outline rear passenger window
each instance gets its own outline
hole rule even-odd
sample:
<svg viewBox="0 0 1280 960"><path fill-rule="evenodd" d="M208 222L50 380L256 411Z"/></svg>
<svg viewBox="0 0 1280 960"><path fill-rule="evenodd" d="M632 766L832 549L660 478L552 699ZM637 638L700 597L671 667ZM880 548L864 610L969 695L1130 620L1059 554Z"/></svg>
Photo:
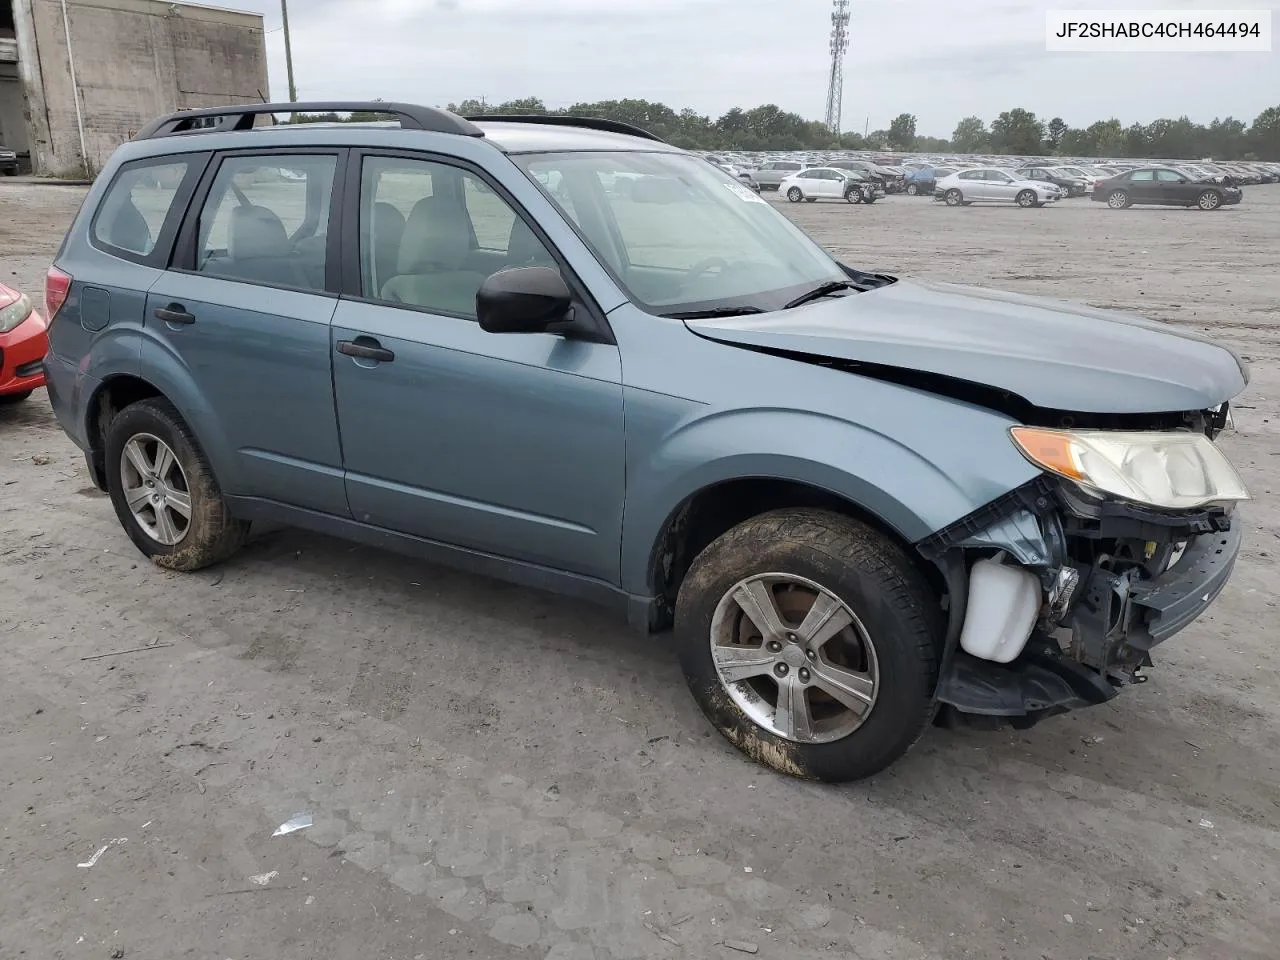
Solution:
<svg viewBox="0 0 1280 960"><path fill-rule="evenodd" d="M475 296L487 276L510 267L538 265L556 267L555 259L517 212L483 180L459 168L435 162L370 156L363 161L360 220L360 249L363 295L367 298L418 307L431 312L475 318Z"/></svg>
<svg viewBox="0 0 1280 960"><path fill-rule="evenodd" d="M304 290L324 291L328 228L337 160L333 155L272 156L230 157L222 162L199 217L196 270L222 278Z"/></svg>
<svg viewBox="0 0 1280 960"><path fill-rule="evenodd" d="M93 238L102 244L124 253L145 257L152 253L189 168L189 160L159 164L131 165L124 167L106 193L93 223Z"/></svg>

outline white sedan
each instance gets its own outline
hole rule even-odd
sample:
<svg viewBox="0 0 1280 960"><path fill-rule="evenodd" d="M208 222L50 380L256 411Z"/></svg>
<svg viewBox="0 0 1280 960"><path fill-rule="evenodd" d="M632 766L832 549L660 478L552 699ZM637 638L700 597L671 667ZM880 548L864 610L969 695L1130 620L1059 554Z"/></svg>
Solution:
<svg viewBox="0 0 1280 960"><path fill-rule="evenodd" d="M778 192L793 204L803 201L814 202L820 199L842 199L850 203L871 203L884 195L883 189L870 182L853 176L847 171L830 167L814 167L802 170L786 177L779 183Z"/></svg>
<svg viewBox="0 0 1280 960"><path fill-rule="evenodd" d="M1038 207L1057 201L1062 195L1062 191L1051 183L1022 179L1015 172L995 167L984 167L962 170L938 180L935 187L935 199L942 199L950 206L969 205L976 202L996 202L1015 203L1022 207Z"/></svg>

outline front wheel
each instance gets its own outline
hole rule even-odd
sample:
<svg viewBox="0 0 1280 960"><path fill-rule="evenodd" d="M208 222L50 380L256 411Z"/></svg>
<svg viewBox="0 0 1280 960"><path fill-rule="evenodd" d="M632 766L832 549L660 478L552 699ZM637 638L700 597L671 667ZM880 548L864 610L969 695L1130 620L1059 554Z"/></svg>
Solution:
<svg viewBox="0 0 1280 960"><path fill-rule="evenodd" d="M908 185L906 189L906 193L911 196L916 196L919 192L919 187L913 183Z"/></svg>
<svg viewBox="0 0 1280 960"><path fill-rule="evenodd" d="M786 196L789 202L796 203L800 202L803 198L803 194L799 187L793 187L788 190Z"/></svg>
<svg viewBox="0 0 1280 960"><path fill-rule="evenodd" d="M847 202L851 204L859 204L863 202L863 195L861 189L854 188L846 191L844 195Z"/></svg>
<svg viewBox="0 0 1280 960"><path fill-rule="evenodd" d="M723 736L751 758L792 776L841 783L871 776L900 758L922 735L931 717L941 635L939 603L928 584L898 544L854 519L821 510L797 509L771 512L744 522L716 540L694 560L677 597L675 628L683 672L700 707Z"/></svg>
<svg viewBox="0 0 1280 960"><path fill-rule="evenodd" d="M1035 206L1038 201L1034 192L1030 190L1025 190L1018 193L1015 200L1020 207L1027 208Z"/></svg>
<svg viewBox="0 0 1280 960"><path fill-rule="evenodd" d="M1197 203L1200 209L1209 211L1218 209L1221 205L1221 195L1215 191L1210 190L1206 190L1199 197Z"/></svg>
<svg viewBox="0 0 1280 960"><path fill-rule="evenodd" d="M237 551L247 538L249 523L231 517L209 463L189 427L169 401L155 397L126 407L110 422L104 442L109 495L122 526L137 548L161 567L191 572L224 560Z"/></svg>
<svg viewBox="0 0 1280 960"><path fill-rule="evenodd" d="M953 188L946 191L944 198L947 205L952 206L957 206L963 204L963 197L961 193L958 189Z"/></svg>

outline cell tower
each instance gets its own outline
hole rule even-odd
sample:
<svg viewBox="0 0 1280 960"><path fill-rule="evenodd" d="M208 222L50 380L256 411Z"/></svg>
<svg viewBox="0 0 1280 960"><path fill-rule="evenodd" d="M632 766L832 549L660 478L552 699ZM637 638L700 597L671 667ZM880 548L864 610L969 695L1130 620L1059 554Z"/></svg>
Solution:
<svg viewBox="0 0 1280 960"><path fill-rule="evenodd" d="M833 0L832 25L830 40L831 65L825 124L833 133L840 134L843 97L843 67L845 55L849 46L850 0Z"/></svg>

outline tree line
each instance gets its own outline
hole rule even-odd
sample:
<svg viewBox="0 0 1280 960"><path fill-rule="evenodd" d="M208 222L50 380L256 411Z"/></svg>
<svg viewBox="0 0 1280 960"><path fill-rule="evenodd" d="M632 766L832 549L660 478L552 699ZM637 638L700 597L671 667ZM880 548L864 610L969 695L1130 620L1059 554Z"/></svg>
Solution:
<svg viewBox="0 0 1280 960"><path fill-rule="evenodd" d="M886 129L863 134L848 132L835 135L822 124L771 104L746 109L735 107L716 119L688 108L677 111L665 104L639 99L584 102L553 110L536 97L493 104L478 99L448 104L448 109L465 116L528 114L600 117L641 127L682 148L710 151L863 150L1031 156L1048 155L1092 157L1245 160L1280 160L1280 105L1265 109L1249 124L1229 116L1203 125L1184 116L1125 126L1113 118L1076 129L1057 116L1046 121L1023 107L1004 111L989 122L975 115L960 120L949 139L918 135L915 115L900 113ZM346 117L333 114L295 115L295 122L379 119L377 113L356 113Z"/></svg>

